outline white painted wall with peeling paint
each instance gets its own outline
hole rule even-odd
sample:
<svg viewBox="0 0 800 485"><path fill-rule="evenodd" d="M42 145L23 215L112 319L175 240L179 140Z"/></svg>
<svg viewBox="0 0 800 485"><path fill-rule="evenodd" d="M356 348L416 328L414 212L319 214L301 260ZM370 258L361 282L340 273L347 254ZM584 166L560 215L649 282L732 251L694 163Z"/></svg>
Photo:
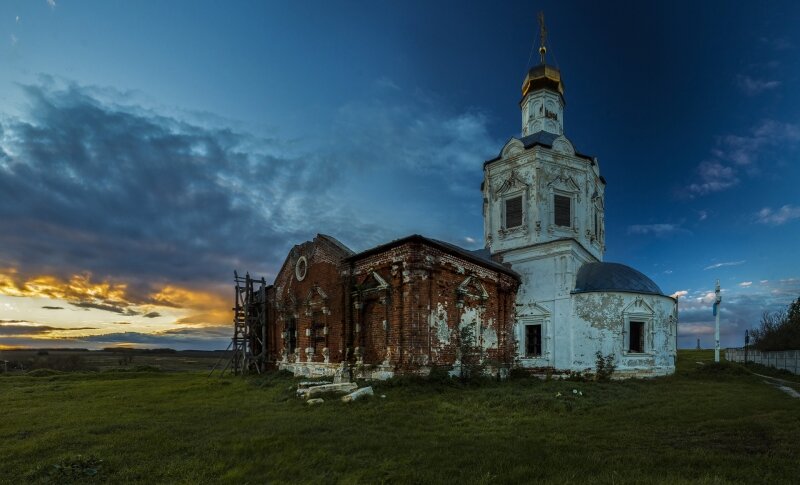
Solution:
<svg viewBox="0 0 800 485"><path fill-rule="evenodd" d="M601 292L573 294L576 276L583 263L602 261L605 250L604 215L605 183L601 181L598 160L578 155L569 140L562 135L554 140L551 147L535 145L526 149L520 140L513 138L504 146L500 158L487 164L484 169L484 222L486 246L523 277L516 304L517 320L515 331L521 366L533 368L549 368L557 371L590 372L595 370L597 352L613 354L618 376L646 376L672 374L675 368L677 321L677 302L668 296L639 294L632 292ZM515 228L505 228L503 214L506 199L523 196L523 225ZM542 355L528 358L525 353L525 324L542 324ZM554 194L570 196L571 201L571 228L554 225ZM645 350L640 353L631 353L628 340L631 317L645 322Z"/></svg>

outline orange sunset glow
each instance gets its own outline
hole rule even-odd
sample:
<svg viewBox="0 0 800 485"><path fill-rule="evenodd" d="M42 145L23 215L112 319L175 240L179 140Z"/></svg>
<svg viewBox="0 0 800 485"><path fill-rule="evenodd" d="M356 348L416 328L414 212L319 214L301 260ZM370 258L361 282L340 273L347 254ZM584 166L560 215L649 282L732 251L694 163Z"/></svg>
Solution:
<svg viewBox="0 0 800 485"><path fill-rule="evenodd" d="M192 335L196 342L206 337L218 346L229 336L230 304L221 292L183 287L169 284L144 292L133 291L127 283L95 279L88 271L65 278L44 274L24 277L16 268L0 269L0 307L4 316L0 321L0 348L31 347L64 347L97 348L120 345L165 346L182 347L181 336Z"/></svg>

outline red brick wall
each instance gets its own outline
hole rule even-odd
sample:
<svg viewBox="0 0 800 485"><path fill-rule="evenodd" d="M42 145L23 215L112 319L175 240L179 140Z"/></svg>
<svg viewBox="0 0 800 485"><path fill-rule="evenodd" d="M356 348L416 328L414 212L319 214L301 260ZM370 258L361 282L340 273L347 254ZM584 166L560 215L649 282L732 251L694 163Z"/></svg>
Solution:
<svg viewBox="0 0 800 485"><path fill-rule="evenodd" d="M396 371L412 370L431 365L450 365L454 363L458 350L459 323L466 314L478 309L484 326L490 328L485 334L496 339L496 344L484 352L486 358L510 364L514 355L512 332L517 280L506 274L469 261L421 242L409 242L382 252L343 263L344 252L320 237L293 248L270 290L269 333L275 336L269 343L270 360L279 360L284 346L288 341L280 338L290 315L296 315L298 337L297 354L306 362L306 347L315 347L314 362L323 362L322 348L328 346L331 363L356 360L355 349L359 348L364 364L382 364L387 357ZM479 283L489 296L485 299L459 294L459 287L469 276L473 279L469 291L475 293ZM327 336L315 344L306 332L315 321L328 327ZM307 276L299 282L295 274L295 263L301 255L308 259ZM482 332L475 343L485 343ZM321 298L318 289L328 296Z"/></svg>
<svg viewBox="0 0 800 485"><path fill-rule="evenodd" d="M307 359L306 348L315 348L313 361L322 362L324 358L322 352L324 347L329 349L331 362L340 362L343 358L343 328L346 317L345 302L346 275L342 274L341 259L347 255L321 237L314 240L294 247L276 278L271 295L270 326L277 337L270 344L271 360L279 360L283 349L288 346L288 338L281 338L291 318L295 318L297 338L295 355L303 361ZM298 280L295 269L297 261L303 255L307 261L306 275L302 280ZM313 328L315 323L320 328Z"/></svg>

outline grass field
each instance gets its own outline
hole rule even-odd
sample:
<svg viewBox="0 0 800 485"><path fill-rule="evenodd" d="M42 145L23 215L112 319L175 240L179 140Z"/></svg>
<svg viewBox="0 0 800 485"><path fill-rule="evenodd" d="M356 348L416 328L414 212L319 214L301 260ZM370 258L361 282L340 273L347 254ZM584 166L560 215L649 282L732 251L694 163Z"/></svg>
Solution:
<svg viewBox="0 0 800 485"><path fill-rule="evenodd" d="M667 378L604 383L520 379L469 386L408 380L375 384L376 398L347 404L331 399L319 406L308 406L294 396L295 380L281 375L251 378L208 378L202 372L104 372L33 377L0 376L0 483L66 483L73 477L89 483L579 483L796 483L800 478L800 399L794 399L737 366L697 365L698 361L711 362L711 351L681 351L678 374Z"/></svg>

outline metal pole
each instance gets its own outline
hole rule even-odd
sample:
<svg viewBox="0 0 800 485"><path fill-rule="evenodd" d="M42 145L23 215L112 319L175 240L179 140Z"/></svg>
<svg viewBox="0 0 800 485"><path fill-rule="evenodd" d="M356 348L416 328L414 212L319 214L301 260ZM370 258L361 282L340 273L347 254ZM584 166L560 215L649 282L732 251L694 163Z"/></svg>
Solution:
<svg viewBox="0 0 800 485"><path fill-rule="evenodd" d="M746 366L748 359L749 336L749 332L747 329L745 332L745 343L744 362Z"/></svg>
<svg viewBox="0 0 800 485"><path fill-rule="evenodd" d="M719 332L720 312L719 307L721 300L719 280L717 280L716 284L715 295L716 293L714 312L716 317L715 322L715 362L719 363L720 359L720 343Z"/></svg>

